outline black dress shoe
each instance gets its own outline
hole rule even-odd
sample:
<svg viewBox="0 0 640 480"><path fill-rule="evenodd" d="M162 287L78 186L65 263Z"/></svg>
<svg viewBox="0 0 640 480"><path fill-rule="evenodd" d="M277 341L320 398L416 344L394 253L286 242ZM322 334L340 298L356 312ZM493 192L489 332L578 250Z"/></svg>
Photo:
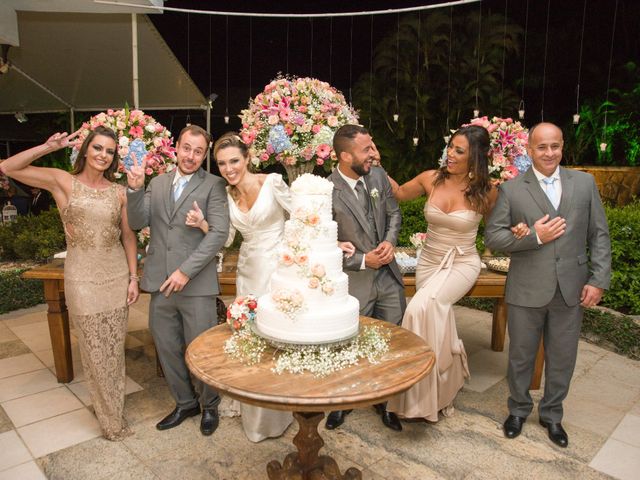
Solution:
<svg viewBox="0 0 640 480"><path fill-rule="evenodd" d="M186 419L200 414L200 406L198 405L194 407L187 409L181 409L180 407L176 407L173 411L159 422L155 427L159 430L165 430L170 429L179 425Z"/></svg>
<svg viewBox="0 0 640 480"><path fill-rule="evenodd" d="M343 410L339 411L332 411L327 417L325 425L326 429L332 430L338 427L344 423L345 418L347 414L351 413L352 410Z"/></svg>
<svg viewBox="0 0 640 480"><path fill-rule="evenodd" d="M505 437L511 439L515 438L520 435L523 425L526 421L526 417L522 417L511 415L509 415L503 425L503 429Z"/></svg>
<svg viewBox="0 0 640 480"><path fill-rule="evenodd" d="M400 421L396 414L392 412L386 411L386 404L375 404L374 407L376 411L381 417L383 424L387 427L395 431L402 431L402 426Z"/></svg>
<svg viewBox="0 0 640 480"><path fill-rule="evenodd" d="M541 418L539 421L540 425L546 428L548 432L548 436L551 441L555 444L561 447L566 448L568 445L568 436L566 432L562 427L561 423L550 423L543 421Z"/></svg>
<svg viewBox="0 0 640 480"><path fill-rule="evenodd" d="M212 435L217 428L219 424L219 417L217 408L213 408L211 409L203 409L200 427L200 430L203 435L208 436Z"/></svg>

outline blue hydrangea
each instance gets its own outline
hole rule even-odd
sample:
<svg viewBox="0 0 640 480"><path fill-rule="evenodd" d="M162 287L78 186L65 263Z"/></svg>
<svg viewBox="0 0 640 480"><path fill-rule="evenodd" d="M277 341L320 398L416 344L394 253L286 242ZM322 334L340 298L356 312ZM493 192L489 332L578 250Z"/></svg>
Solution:
<svg viewBox="0 0 640 480"><path fill-rule="evenodd" d="M291 149L292 145L290 140L285 130L283 125L278 124L272 127L269 132L268 137L269 144L273 147L275 153L280 153L286 150Z"/></svg>
<svg viewBox="0 0 640 480"><path fill-rule="evenodd" d="M126 170L130 170L132 166L141 164L142 159L146 156L148 152L144 143L145 142L138 138L131 142L129 146L129 150L126 156L122 159L124 166Z"/></svg>
<svg viewBox="0 0 640 480"><path fill-rule="evenodd" d="M522 174L526 172L532 164L531 159L527 154L523 154L525 155L520 155L515 158L514 163L519 172L519 174Z"/></svg>

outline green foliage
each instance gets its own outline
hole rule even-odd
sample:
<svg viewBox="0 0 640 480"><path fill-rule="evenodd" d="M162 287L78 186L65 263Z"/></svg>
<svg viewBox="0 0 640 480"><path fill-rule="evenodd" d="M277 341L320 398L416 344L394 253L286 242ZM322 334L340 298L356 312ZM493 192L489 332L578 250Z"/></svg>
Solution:
<svg viewBox="0 0 640 480"><path fill-rule="evenodd" d="M624 80L621 88L611 90L609 96L610 100L586 102L580 109L580 123L576 126L572 125L567 135L566 152L565 158L569 164L588 165L626 165L633 166L640 165L640 113L637 107L640 103L640 67L631 61L624 66ZM604 152L599 148L602 143L607 144Z"/></svg>
<svg viewBox="0 0 640 480"><path fill-rule="evenodd" d="M610 289L605 293L603 304L611 308L631 314L640 314L640 251L638 247L640 243L640 201L623 207L605 207L610 231L612 256L612 276Z"/></svg>
<svg viewBox="0 0 640 480"><path fill-rule="evenodd" d="M57 210L53 209L44 212L38 216L18 216L16 221L8 225L0 226L0 259L5 260L16 260L16 259L41 261L51 257L54 253L65 250L65 239L63 227Z"/></svg>
<svg viewBox="0 0 640 480"><path fill-rule="evenodd" d="M398 246L412 246L412 245L408 238L415 232L427 232L427 223L424 214L424 208L426 197L422 197L409 201L399 203L402 214L402 224L398 240Z"/></svg>
<svg viewBox="0 0 640 480"><path fill-rule="evenodd" d="M503 52L508 62L518 56L523 29L512 22L507 22L505 36L505 19L503 15L491 14L482 18L482 40L478 48L478 18L476 12L456 14L452 20L448 13L436 11L421 16L421 21L414 15L399 18L399 29L395 29L376 46L373 62L373 77L366 73L354 86L354 104L359 111L361 124L369 127L382 157L384 165L400 184L426 169L435 167L445 145L443 137L471 119L476 101L488 115L500 115L502 111L515 111L519 100L513 85L503 82ZM413 137L420 139L417 148L413 144ZM399 121L394 123L393 114L399 114ZM454 34L450 37L451 27Z"/></svg>
<svg viewBox="0 0 640 480"><path fill-rule="evenodd" d="M585 309L582 327L582 333L587 336L590 340L597 344L607 342L614 345L617 352L628 356L633 359L640 360L640 325L636 324L631 318L623 315L613 315L609 313L593 309Z"/></svg>
<svg viewBox="0 0 640 480"><path fill-rule="evenodd" d="M21 274L27 269L15 269L7 271L0 271L0 314L23 308L33 306L44 302L43 288L41 280L26 280L21 278Z"/></svg>

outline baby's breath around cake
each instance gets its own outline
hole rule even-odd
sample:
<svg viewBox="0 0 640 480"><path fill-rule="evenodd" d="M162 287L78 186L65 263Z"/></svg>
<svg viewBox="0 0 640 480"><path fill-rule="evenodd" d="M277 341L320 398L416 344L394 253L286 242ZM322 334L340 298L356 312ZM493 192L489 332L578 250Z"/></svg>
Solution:
<svg viewBox="0 0 640 480"><path fill-rule="evenodd" d="M271 371L278 374L286 372L300 374L307 372L317 377L322 377L356 364L362 359L366 359L372 364L376 364L379 360L389 349L390 334L388 330L377 326L367 326L362 329L357 337L351 342L333 345L323 345L287 346L283 344L278 344L278 348L273 348L263 339L248 328L242 329L225 342L224 352L248 365L258 363L263 360L263 355L270 355L275 364Z"/></svg>

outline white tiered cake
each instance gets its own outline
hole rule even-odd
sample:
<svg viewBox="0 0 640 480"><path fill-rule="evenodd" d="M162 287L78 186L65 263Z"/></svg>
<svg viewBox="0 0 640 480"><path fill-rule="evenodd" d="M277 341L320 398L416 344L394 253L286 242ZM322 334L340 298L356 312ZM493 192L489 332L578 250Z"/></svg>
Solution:
<svg viewBox="0 0 640 480"><path fill-rule="evenodd" d="M333 184L327 180L310 174L304 174L294 181L291 187L292 197L292 218L285 223L284 240L279 256L279 264L271 278L270 293L259 297L256 322L258 332L269 338L287 343L332 343L357 335L359 323L359 301L348 293L348 277L342 270L342 252L337 245L337 224L332 219L332 194Z"/></svg>

